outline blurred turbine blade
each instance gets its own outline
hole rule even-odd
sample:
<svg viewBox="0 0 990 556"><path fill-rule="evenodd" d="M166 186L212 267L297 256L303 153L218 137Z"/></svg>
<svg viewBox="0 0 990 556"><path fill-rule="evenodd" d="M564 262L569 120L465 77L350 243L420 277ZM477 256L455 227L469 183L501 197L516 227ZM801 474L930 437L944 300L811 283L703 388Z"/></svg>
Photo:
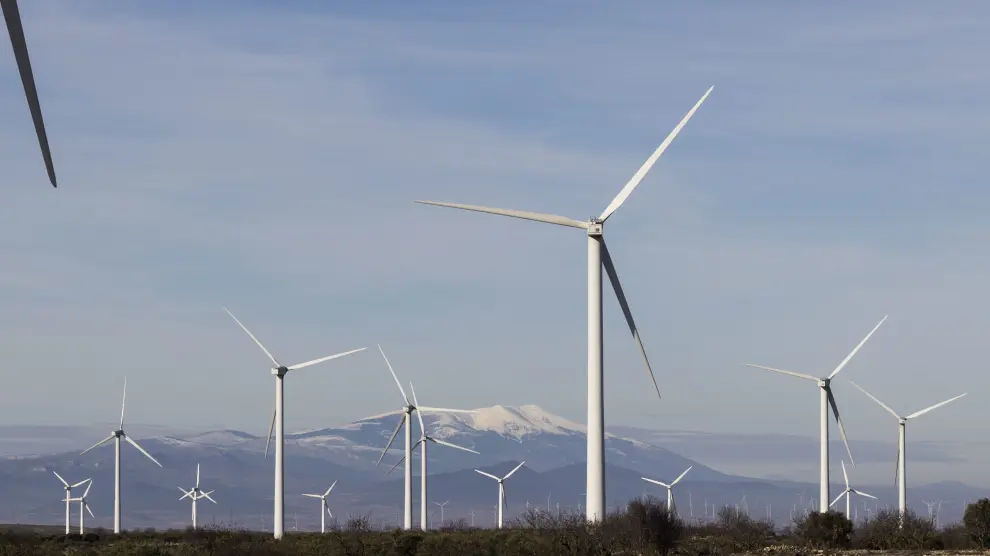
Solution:
<svg viewBox="0 0 990 556"><path fill-rule="evenodd" d="M588 229L588 223L561 216L534 212L494 208L473 205L454 203L416 200L415 203L480 212L517 218L540 222L584 229Z"/></svg>
<svg viewBox="0 0 990 556"><path fill-rule="evenodd" d="M909 419L917 417L937 408L940 407L967 395L967 393L962 393L964 394L959 395L926 408L917 412L911 414L905 417L905 419Z"/></svg>
<svg viewBox="0 0 990 556"><path fill-rule="evenodd" d="M137 449L144 455L153 462L160 467L163 465L160 463L152 456L146 451L136 442L129 437L125 435L123 439L129 443Z"/></svg>
<svg viewBox="0 0 990 556"><path fill-rule="evenodd" d="M831 379L841 371L873 334L883 323L887 317L886 315L863 339L846 357L828 376L827 378Z"/></svg>
<svg viewBox="0 0 990 556"><path fill-rule="evenodd" d="M849 455L851 464L855 467L855 464L847 438L843 423L842 423L832 391L830 387L827 387L827 399L839 428L840 434L847 450L847 454Z"/></svg>
<svg viewBox="0 0 990 556"><path fill-rule="evenodd" d="M786 370L769 367L765 366L746 363L742 364L749 367L757 368L782 374L788 375L813 381L818 382L819 379L810 375L805 374Z"/></svg>
<svg viewBox="0 0 990 556"><path fill-rule="evenodd" d="M692 469L693 465L691 466L690 466L675 479L671 484L671 486L675 485Z"/></svg>
<svg viewBox="0 0 990 556"><path fill-rule="evenodd" d="M892 409L877 398L864 389L854 382L850 381L853 386L858 389L874 401L896 418L900 420L900 416Z"/></svg>
<svg viewBox="0 0 990 556"><path fill-rule="evenodd" d="M525 464L525 461L522 461L514 468L507 474L502 478L503 481L509 478Z"/></svg>
<svg viewBox="0 0 990 556"><path fill-rule="evenodd" d="M400 431L402 426L404 423L406 418L406 414L403 414L399 421L397 426L394 431L390 437L388 442L386 446L383 450L377 462L376 463L376 467L378 467L397 436Z"/></svg>
<svg viewBox="0 0 990 556"><path fill-rule="evenodd" d="M69 487L72 488L70 486L57 472L53 471L53 472L58 479L62 482L65 487Z"/></svg>
<svg viewBox="0 0 990 556"><path fill-rule="evenodd" d="M269 358L276 367L280 367L282 366L267 349L253 334L253 333L244 326L225 306L224 309L235 321L251 338L261 349Z"/></svg>
<svg viewBox="0 0 990 556"><path fill-rule="evenodd" d="M79 454L83 455L88 452L107 443L115 438L115 434L110 434L109 436L95 444L89 448L88 448Z"/></svg>
<svg viewBox="0 0 990 556"><path fill-rule="evenodd" d="M497 481L501 480L496 476L486 472L476 469L474 471L480 474L493 479Z"/></svg>
<svg viewBox="0 0 990 556"><path fill-rule="evenodd" d="M328 356L297 364L287 367L290 370L297 370L326 361L335 359L366 350L367 349L363 347L356 349Z"/></svg>
<svg viewBox="0 0 990 556"><path fill-rule="evenodd" d="M461 446L442 440L436 439L431 437L428 439L434 442L434 443L468 452L476 454L480 454L480 453L472 449Z"/></svg>
<svg viewBox="0 0 990 556"><path fill-rule="evenodd" d="M407 406L411 404L398 378L390 364L389 360L385 355L379 343L378 347L386 363L388 368L394 379L398 387L403 398L404 402Z"/></svg>
<svg viewBox="0 0 990 556"><path fill-rule="evenodd" d="M270 426L269 432L266 439L266 445L264 455L265 458L267 458L274 429L275 422L276 418L276 411L278 410L273 408L273 413Z"/></svg>

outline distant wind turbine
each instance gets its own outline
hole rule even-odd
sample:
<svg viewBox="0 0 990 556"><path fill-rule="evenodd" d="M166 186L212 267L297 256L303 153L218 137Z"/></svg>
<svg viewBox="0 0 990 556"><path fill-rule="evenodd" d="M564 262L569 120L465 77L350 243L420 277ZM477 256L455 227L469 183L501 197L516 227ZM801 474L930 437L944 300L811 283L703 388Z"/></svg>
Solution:
<svg viewBox="0 0 990 556"><path fill-rule="evenodd" d="M124 414L126 399L126 391L127 381L125 376L119 429L111 432L109 436L83 451L80 455L84 454L111 441L114 441L115 460L114 493L114 534L120 534L121 530L121 438L129 443L145 456L161 468L163 466L136 442L126 435L124 428Z"/></svg>
<svg viewBox="0 0 990 556"><path fill-rule="evenodd" d="M828 411L830 406L839 428L842 439L846 447L851 463L855 465L847 439L844 427L841 421L831 387L831 381L851 360L872 335L883 323L887 319L886 315L831 373L824 378L820 378L801 373L758 365L750 364L745 365L816 382L820 390L820 479L819 512L824 513L828 511L829 496L829 436L828 432L829 424Z"/></svg>
<svg viewBox="0 0 990 556"><path fill-rule="evenodd" d="M474 470L480 474L495 480L498 482L498 503L496 507L497 511L497 528L501 529L503 526L503 509L506 504L506 500L504 486L504 481L510 477L524 465L525 461L521 462L507 474L500 478L492 474L476 469Z"/></svg>
<svg viewBox="0 0 990 556"><path fill-rule="evenodd" d="M627 183L599 216L583 221L555 215L445 202L421 201L417 203L493 214L586 230L588 254L588 356L587 478L587 520L597 522L605 518L605 430L603 384L603 372L602 283L601 268L604 266L628 325L658 395L660 391L622 288L614 265L603 237L604 223L627 199L711 92L713 85L680 121L674 129Z"/></svg>
<svg viewBox="0 0 990 556"><path fill-rule="evenodd" d="M844 465L844 461L840 461L843 473L844 480L846 485L845 490L841 493L830 503L830 507L833 506L844 496L846 505L845 512L847 519L853 519L851 511L851 495L854 494L877 500L877 497L867 493L854 489L850 487L849 479Z"/></svg>
<svg viewBox="0 0 990 556"><path fill-rule="evenodd" d="M421 413L428 408L419 406L414 387L410 381L411 393L413 397L413 402L417 409L416 414L420 424L421 436L412 449L420 448L421 462L420 515L421 521L420 526L422 530L428 529L427 510L428 498L427 479L428 475L427 466L427 446L429 442L477 454L477 451L442 440L437 439L428 435L425 426ZM474 410L459 410L437 409L433 411L453 412L454 411L470 413ZM391 473L403 460L399 460L387 473Z"/></svg>
<svg viewBox="0 0 990 556"><path fill-rule="evenodd" d="M284 378L289 371L297 370L327 361L363 351L367 348L360 348L320 358L290 366L282 365L269 351L230 311L223 308L248 335L274 364L270 372L275 376L275 405L271 424L266 443L265 456L267 456L273 429L276 437L275 456L275 476L273 524L273 534L276 539L282 538L284 531L284 388Z"/></svg>
<svg viewBox="0 0 990 556"><path fill-rule="evenodd" d="M337 482L335 480L323 494L303 494L303 496L321 500L321 507L320 511L321 515L321 533L326 533L326 516L329 515L332 519L333 517L328 505L327 499Z"/></svg>
<svg viewBox="0 0 990 556"><path fill-rule="evenodd" d="M180 501L188 497L191 499L192 511L192 527L195 531L197 527L197 501L201 499L206 499L215 504L217 504L215 500L209 496L215 491L203 492L200 488L200 464L197 462L196 479L195 487L187 491L181 487L177 487L184 493L180 499Z"/></svg>
<svg viewBox="0 0 990 556"><path fill-rule="evenodd" d="M17 0L0 0L0 10L3 14L23 87L38 139L50 181L53 187L57 187L55 171L43 118L36 85L32 69L25 36L17 2Z"/></svg>
<svg viewBox="0 0 990 556"><path fill-rule="evenodd" d="M92 487L92 481L90 478L86 488L81 496L77 498L68 498L67 502L78 501L80 506L79 510L80 514L79 519L79 534L83 535L85 531L84 522L84 510L89 513L92 517L95 517L88 504L87 498L91 487Z"/></svg>
<svg viewBox="0 0 990 556"><path fill-rule="evenodd" d="M426 407L419 407L415 400L410 401L388 359L379 345L379 349L403 399L404 405L402 409L403 414L375 466L379 465L394 441L400 429L405 425L405 453L402 457L386 474L391 473L399 463L405 463L404 470L404 515L403 528L407 530L412 529L412 464L411 457L413 446L411 439L411 416L414 411L421 410L433 412L460 413L474 413L474 410L466 410ZM421 481L422 494L421 499L421 526L425 529L426 515L426 452L424 443L424 447L421 464L424 472ZM449 443L428 439L434 442L477 453ZM424 428L421 436L427 436ZM422 438L416 445L424 442ZM420 418L422 429L422 418Z"/></svg>
<svg viewBox="0 0 990 556"><path fill-rule="evenodd" d="M65 510L65 533L66 535L70 534L70 514L71 490L74 488L81 486L92 480L88 478L71 485L66 482L57 472L53 471L55 475L64 486L65 494L65 500L66 505Z"/></svg>
<svg viewBox="0 0 990 556"><path fill-rule="evenodd" d="M898 428L899 434L895 481L898 485L898 511L903 520L907 507L906 470L906 424L907 420L915 418L967 395L964 393L903 417L897 413L877 398L855 383L851 383L898 420Z"/></svg>
<svg viewBox="0 0 990 556"><path fill-rule="evenodd" d="M440 507L441 518L441 522L440 527L442 528L444 524L444 508L449 502L449 500L447 501L442 502L444 503L432 502L436 505Z"/></svg>
<svg viewBox="0 0 990 556"><path fill-rule="evenodd" d="M642 476L642 480L665 487L667 491L667 507L670 512L674 512L674 499L672 491L673 486L675 485L692 469L693 465L690 466L684 471L673 481L669 484Z"/></svg>

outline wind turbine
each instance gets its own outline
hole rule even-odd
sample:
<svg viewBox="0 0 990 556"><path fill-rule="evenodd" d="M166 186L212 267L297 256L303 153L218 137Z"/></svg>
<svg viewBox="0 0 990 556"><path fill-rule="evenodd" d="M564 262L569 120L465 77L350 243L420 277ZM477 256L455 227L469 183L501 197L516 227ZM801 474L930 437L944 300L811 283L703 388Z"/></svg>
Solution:
<svg viewBox="0 0 990 556"><path fill-rule="evenodd" d="M71 489L81 486L92 479L87 479L71 485L66 482L57 472L53 471L55 475L64 486L64 489L66 494L65 501L66 505L65 512L65 534L70 535L70 513Z"/></svg>
<svg viewBox="0 0 990 556"><path fill-rule="evenodd" d="M266 441L265 458L267 455L273 430L276 438L275 455L275 486L274 491L273 532L276 539L282 538L284 530L284 388L283 384L285 375L290 371L297 370L327 361L362 351L367 348L361 348L320 358L290 366L282 365L256 337L228 310L223 308L250 337L267 356L274 365L270 371L275 377L275 407L269 433Z"/></svg>
<svg viewBox="0 0 990 556"><path fill-rule="evenodd" d="M604 223L626 200L711 92L713 85L680 121L674 129L627 183L599 216L582 221L555 215L445 202L417 201L418 203L487 213L582 229L587 232L588 264L588 353L587 486L586 516L589 521L599 521L605 517L605 438L603 380L602 282L601 269L604 266L635 342L659 397L660 392L655 378L603 236Z"/></svg>
<svg viewBox="0 0 990 556"><path fill-rule="evenodd" d="M211 503L218 504L209 495L215 491L203 492L200 488L200 464L197 462L196 481L195 486L191 489L187 491L181 487L176 487L185 494L179 499L180 501L188 497L191 499L192 509L192 527L195 531L197 527L197 501L200 499L208 499Z"/></svg>
<svg viewBox="0 0 990 556"><path fill-rule="evenodd" d="M420 522L421 530L428 530L427 510L428 493L427 486L427 446L429 442L477 454L477 451L431 437L427 434L421 412L431 409L419 406L413 385L410 381L413 403L417 409L416 413L421 429L421 437L413 447L412 452L419 446L421 453L421 461ZM455 411L473 413L473 410L461 410L433 409L433 411ZM400 459L387 473L388 475L404 460Z"/></svg>
<svg viewBox="0 0 990 556"><path fill-rule="evenodd" d="M856 494L862 496L878 500L876 496L851 488L850 486L848 476L844 465L844 461L840 461L846 486L845 490L841 493L831 502L830 507L834 506L844 495L846 504L845 513L847 519L852 519L850 498L852 494Z"/></svg>
<svg viewBox="0 0 990 556"><path fill-rule="evenodd" d="M674 498L672 492L672 488L690 471L693 466L690 466L684 471L673 481L669 484L642 476L642 480L665 487L667 491L667 507L670 512L674 512Z"/></svg>
<svg viewBox="0 0 990 556"><path fill-rule="evenodd" d="M507 474L501 478L486 472L476 469L474 470L478 473L495 480L498 482L498 493L497 516L497 528L501 529L503 525L503 509L506 505L504 486L504 481L510 477L519 469L524 465L525 461L520 463Z"/></svg>
<svg viewBox="0 0 990 556"><path fill-rule="evenodd" d="M32 70L22 23L18 7L17 0L0 0L0 10L3 14L20 76L43 156L50 181L53 187L57 187L53 162L43 119L36 85Z"/></svg>
<svg viewBox="0 0 990 556"><path fill-rule="evenodd" d="M915 418L967 395L967 392L938 403L916 412L902 417L877 398L855 383L851 384L865 394L898 420L899 436L895 480L898 484L898 505L899 513L903 520L907 507L906 472L906 424L907 420Z"/></svg>
<svg viewBox="0 0 990 556"><path fill-rule="evenodd" d="M87 499L89 491L92 486L92 479L87 479L89 482L86 488L81 496L77 498L68 498L66 502L77 501L80 503L79 532L80 536L84 534L84 510L89 513L93 517L95 517L88 504Z"/></svg>
<svg viewBox="0 0 990 556"><path fill-rule="evenodd" d="M412 529L412 466L411 457L413 446L411 439L411 416L414 411L421 410L436 412L459 413L474 413L474 410L466 410L426 407L419 407L415 400L415 392L413 402L410 401L380 345L377 345L380 351L403 399L404 405L402 409L403 414L393 432L376 465L379 465L394 441L400 429L405 424L405 454L389 471L386 475L390 473L400 463L404 462L404 517L403 528L407 530ZM421 480L422 495L421 500L421 525L425 530L426 486L426 452L424 443L422 462L423 476ZM455 445L430 438L429 441L472 452L478 453ZM422 436L426 436L424 428ZM423 442L422 438L416 445ZM422 420L420 416L421 427L422 429Z"/></svg>
<svg viewBox="0 0 990 556"><path fill-rule="evenodd" d="M150 460L161 468L163 466L136 442L126 435L123 424L124 420L124 413L126 398L126 388L127 382L125 376L124 383L120 422L118 429L111 432L109 436L83 451L80 455L84 454L111 441L114 441L115 461L114 490L114 534L120 534L121 529L121 438L129 443Z"/></svg>
<svg viewBox="0 0 990 556"><path fill-rule="evenodd" d="M327 499L335 485L337 481L334 481L326 491L322 494L303 494L303 496L319 499L321 500L321 533L326 533L326 517L328 514L331 518L333 517L328 505Z"/></svg>
<svg viewBox="0 0 990 556"><path fill-rule="evenodd" d="M855 465L843 426L831 388L831 381L849 362L885 320L888 316L884 317L829 375L823 378L817 378L806 374L758 365L750 364L744 365L809 380L817 383L820 391L820 479L819 512L824 513L828 511L829 496L829 457L828 410L830 405L840 431L841 436L852 464Z"/></svg>
<svg viewBox="0 0 990 556"><path fill-rule="evenodd" d="M447 501L442 502L444 503L432 502L436 505L440 507L441 517L441 522L440 527L443 528L444 522L444 509L445 505L449 503L449 500Z"/></svg>

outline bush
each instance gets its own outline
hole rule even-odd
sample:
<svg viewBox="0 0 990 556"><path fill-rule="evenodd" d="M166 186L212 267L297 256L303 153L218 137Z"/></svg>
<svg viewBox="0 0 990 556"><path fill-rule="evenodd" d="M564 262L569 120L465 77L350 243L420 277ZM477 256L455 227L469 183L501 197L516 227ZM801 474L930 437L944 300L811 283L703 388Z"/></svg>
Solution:
<svg viewBox="0 0 990 556"><path fill-rule="evenodd" d="M631 547L636 550L648 550L663 555L670 554L678 545L684 530L684 525L680 518L663 503L652 497L636 499L629 502L625 516L620 514L611 516L606 522L606 526L612 526L613 530L621 528L626 538L633 541L635 546Z"/></svg>
<svg viewBox="0 0 990 556"><path fill-rule="evenodd" d="M903 517L903 527L901 527L901 516L897 510L884 509L878 511L872 518L864 520L861 526L854 532L853 541L854 546L874 550L936 549L942 547L941 539L931 520L920 517L909 509Z"/></svg>
<svg viewBox="0 0 990 556"><path fill-rule="evenodd" d="M818 512L813 512L795 521L795 532L804 545L814 548L849 548L854 524L843 514L836 511L829 511L824 513Z"/></svg>
<svg viewBox="0 0 990 556"><path fill-rule="evenodd" d="M963 522L966 532L979 548L986 548L990 547L990 499L984 498L967 506L964 513Z"/></svg>

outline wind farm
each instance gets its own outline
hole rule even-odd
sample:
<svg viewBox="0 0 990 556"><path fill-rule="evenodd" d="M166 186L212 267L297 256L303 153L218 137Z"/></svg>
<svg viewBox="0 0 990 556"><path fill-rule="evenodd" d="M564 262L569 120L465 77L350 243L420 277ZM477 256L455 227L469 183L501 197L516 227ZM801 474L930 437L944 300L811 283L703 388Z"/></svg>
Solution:
<svg viewBox="0 0 990 556"><path fill-rule="evenodd" d="M290 554L735 554L869 551L990 550L990 445L982 441L987 378L982 351L990 267L980 255L990 231L984 183L988 80L978 71L990 46L990 7L937 7L910 0L896 9L625 4L558 10L543 1L507 10L458 5L143 5L108 11L62 0L46 4L0 0L11 51L0 54L0 169L6 194L0 208L0 343L9 370L0 401L0 545L35 553ZM565 237L574 228L586 237L581 251ZM120 415L106 413L120 394Z"/></svg>

